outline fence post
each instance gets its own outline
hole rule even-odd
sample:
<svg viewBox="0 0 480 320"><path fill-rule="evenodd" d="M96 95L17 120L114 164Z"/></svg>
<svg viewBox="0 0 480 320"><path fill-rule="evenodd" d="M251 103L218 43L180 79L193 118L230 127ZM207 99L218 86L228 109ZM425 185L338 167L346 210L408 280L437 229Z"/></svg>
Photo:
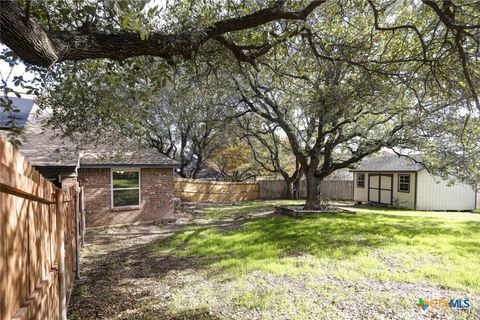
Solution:
<svg viewBox="0 0 480 320"><path fill-rule="evenodd" d="M64 222L63 193L62 189L58 188L56 190L56 218L57 232L58 268L59 290L59 320L67 320L66 313L67 309L66 302L66 286L65 263L65 243L64 239L65 237L64 233L65 231Z"/></svg>
<svg viewBox="0 0 480 320"><path fill-rule="evenodd" d="M76 264L75 271L75 278L78 279L80 278L80 251L79 244L80 216L80 191L78 187L75 187L75 241L75 253L76 255L75 260Z"/></svg>
<svg viewBox="0 0 480 320"><path fill-rule="evenodd" d="M82 185L81 189L80 208L81 213L80 211L81 218L80 216L81 230L81 243L82 247L84 245L85 237L85 227L86 229L85 222L85 204L86 198L84 188Z"/></svg>

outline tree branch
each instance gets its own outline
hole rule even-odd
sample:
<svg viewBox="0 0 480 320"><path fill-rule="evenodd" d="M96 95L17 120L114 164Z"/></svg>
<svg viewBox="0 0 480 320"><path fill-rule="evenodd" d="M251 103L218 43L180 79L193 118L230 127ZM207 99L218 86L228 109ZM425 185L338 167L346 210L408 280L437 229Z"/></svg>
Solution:
<svg viewBox="0 0 480 320"><path fill-rule="evenodd" d="M25 15L24 20L26 24L29 21L31 13L31 0L27 0L25 6Z"/></svg>
<svg viewBox="0 0 480 320"><path fill-rule="evenodd" d="M298 11L284 11L285 0L279 0L269 7L244 16L217 21L209 28L194 29L178 34L151 33L147 39L142 39L138 33L108 33L97 31L73 31L49 32L33 17L25 21L23 12L15 1L0 1L0 40L8 46L27 63L48 67L57 62L69 60L81 60L93 58L107 58L120 60L136 56L148 55L161 57L167 59L177 56L190 58L193 52L198 49L201 44L208 40L227 33L250 29L279 20L305 20L312 11L328 0L314 0L302 9Z"/></svg>

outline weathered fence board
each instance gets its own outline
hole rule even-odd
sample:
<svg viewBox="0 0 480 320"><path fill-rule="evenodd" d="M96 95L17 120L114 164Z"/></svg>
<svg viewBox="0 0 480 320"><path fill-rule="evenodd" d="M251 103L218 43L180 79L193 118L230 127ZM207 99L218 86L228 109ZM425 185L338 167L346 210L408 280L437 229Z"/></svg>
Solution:
<svg viewBox="0 0 480 320"><path fill-rule="evenodd" d="M230 182L202 180L184 179L175 179L175 196L187 201L224 202L263 199L267 200L272 199L281 199L286 198L286 183L282 180L262 180L255 182ZM323 199L353 200L353 181L323 181L321 185L321 194ZM301 197L306 197L306 182L302 180L299 195Z"/></svg>
<svg viewBox="0 0 480 320"><path fill-rule="evenodd" d="M73 272L75 265L76 252L75 239L75 215L76 205L74 200L77 188L73 187L64 192L58 189L37 172L13 147L0 138L0 279L0 319L60 319L59 300L59 246L57 242L58 234L64 234L65 256L65 273L66 285L69 295L73 285ZM57 226L57 208L58 203L53 195L57 192L63 201L63 225Z"/></svg>
<svg viewBox="0 0 480 320"><path fill-rule="evenodd" d="M224 202L250 200L259 199L259 187L257 183L231 182L184 179L175 179L174 186L175 184L175 196L183 199L187 201Z"/></svg>
<svg viewBox="0 0 480 320"><path fill-rule="evenodd" d="M330 199L343 200L353 200L353 181L347 180L346 181L340 180L339 181L333 180L328 181L323 181L320 186L321 198L326 200ZM286 197L286 184L284 180L258 180L259 188L259 195L260 199L281 199ZM302 198L306 197L306 181L301 181L299 195Z"/></svg>

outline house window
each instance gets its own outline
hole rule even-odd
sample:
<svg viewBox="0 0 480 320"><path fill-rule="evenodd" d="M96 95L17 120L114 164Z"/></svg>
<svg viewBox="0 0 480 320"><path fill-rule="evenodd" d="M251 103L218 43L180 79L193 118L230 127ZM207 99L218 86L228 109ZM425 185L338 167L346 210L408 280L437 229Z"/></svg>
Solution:
<svg viewBox="0 0 480 320"><path fill-rule="evenodd" d="M364 188L365 186L365 173L358 173L357 176L357 187L360 188Z"/></svg>
<svg viewBox="0 0 480 320"><path fill-rule="evenodd" d="M410 175L408 174L399 175L398 186L398 191L400 192L404 192L409 193L410 191Z"/></svg>
<svg viewBox="0 0 480 320"><path fill-rule="evenodd" d="M112 170L112 207L140 206L140 172L137 170Z"/></svg>

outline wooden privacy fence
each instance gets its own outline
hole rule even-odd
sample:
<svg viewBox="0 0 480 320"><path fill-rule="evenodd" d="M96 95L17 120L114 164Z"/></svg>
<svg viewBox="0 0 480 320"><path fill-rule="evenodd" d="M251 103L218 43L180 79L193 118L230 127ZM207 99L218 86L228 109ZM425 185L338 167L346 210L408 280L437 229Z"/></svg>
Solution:
<svg viewBox="0 0 480 320"><path fill-rule="evenodd" d="M182 179L175 179L174 183L175 187L175 196L187 201L199 201L224 202L250 200L259 199L259 187L257 183L212 181L204 180Z"/></svg>
<svg viewBox="0 0 480 320"><path fill-rule="evenodd" d="M175 179L175 196L187 201L198 201L221 202L239 201L248 200L263 199L267 200L272 199L281 199L286 197L286 185L284 180L262 180L255 182L230 182L202 180L184 179ZM323 181L321 184L322 199L353 200L353 181ZM306 197L306 181L302 181L299 194L301 198Z"/></svg>
<svg viewBox="0 0 480 320"><path fill-rule="evenodd" d="M0 283L0 319L65 319L67 303L73 286L74 270L78 261L78 233L79 229L78 195L76 185L65 191L57 188L37 172L11 145L0 139Z"/></svg>
<svg viewBox="0 0 480 320"><path fill-rule="evenodd" d="M338 180L340 181L331 180L329 181L321 181L320 190L322 198L326 200L330 199L343 200L353 200L353 181L349 180ZM284 180L258 180L259 188L259 195L260 199L281 199L286 197L286 184ZM301 198L306 198L306 181L302 180L300 185L299 196Z"/></svg>

